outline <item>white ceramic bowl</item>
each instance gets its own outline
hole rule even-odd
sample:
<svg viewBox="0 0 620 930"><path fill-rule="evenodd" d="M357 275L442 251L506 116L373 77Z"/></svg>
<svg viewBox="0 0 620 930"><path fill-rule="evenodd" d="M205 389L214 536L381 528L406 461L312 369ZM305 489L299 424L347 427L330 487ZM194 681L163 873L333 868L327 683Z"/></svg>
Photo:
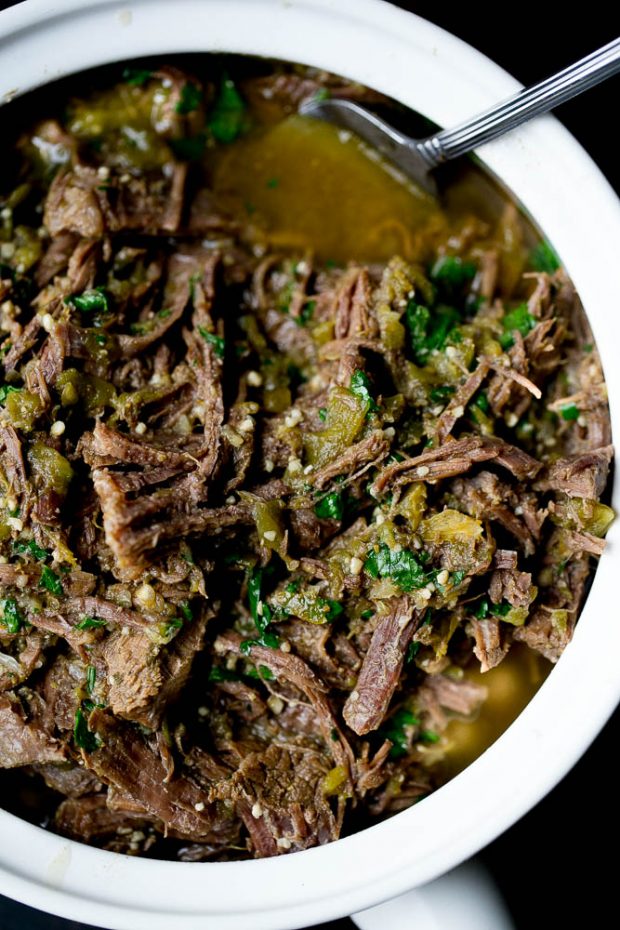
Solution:
<svg viewBox="0 0 620 930"><path fill-rule="evenodd" d="M270 860L228 863L188 864L141 860L104 852L59 838L0 811L0 891L33 906L85 922L125 930L292 928L361 910L436 877L481 848L520 817L564 776L606 721L620 697L620 624L617 617L620 526L614 526L573 641L535 698L501 738L469 768L422 803L384 823L328 846ZM228 51L264 55L320 66L368 84L448 127L518 89L515 80L475 50L433 25L378 0L52 0L29 0L0 14L0 96L18 94L57 77L106 62L148 54L188 51ZM511 188L557 248L584 301L602 355L609 391L614 434L620 407L620 317L616 303L620 288L620 206L614 193L580 145L552 117L546 117L480 150L480 158Z"/></svg>

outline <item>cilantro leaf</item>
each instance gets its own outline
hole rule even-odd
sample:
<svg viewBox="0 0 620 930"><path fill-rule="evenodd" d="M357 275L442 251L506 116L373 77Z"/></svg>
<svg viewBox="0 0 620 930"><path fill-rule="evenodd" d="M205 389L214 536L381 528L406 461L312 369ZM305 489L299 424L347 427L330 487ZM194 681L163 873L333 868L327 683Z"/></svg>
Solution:
<svg viewBox="0 0 620 930"><path fill-rule="evenodd" d="M358 369L354 371L351 377L349 388L352 393L362 399L367 405L367 412L374 412L379 409L371 393L371 386L369 378L363 371Z"/></svg>
<svg viewBox="0 0 620 930"><path fill-rule="evenodd" d="M446 403L455 392L455 387L451 385L441 385L432 389L429 394L429 399L432 404Z"/></svg>
<svg viewBox="0 0 620 930"><path fill-rule="evenodd" d="M379 731L382 737L391 741L393 744L389 754L391 758L400 758L407 754L409 746L409 740L406 732L406 728L419 726L420 720L411 712L405 709L401 709L395 713Z"/></svg>
<svg viewBox="0 0 620 930"><path fill-rule="evenodd" d="M12 393L19 392L21 389L11 385L4 384L0 386L0 403L4 403L6 400L8 395Z"/></svg>
<svg viewBox="0 0 620 930"><path fill-rule="evenodd" d="M224 76L221 83L217 99L209 117L208 124L212 134L218 142L226 144L233 142L244 130L246 122L246 109L245 104L234 83L230 78Z"/></svg>
<svg viewBox="0 0 620 930"><path fill-rule="evenodd" d="M530 257L530 264L534 270L552 274L560 268L561 263L554 249L548 241L543 240L532 251Z"/></svg>
<svg viewBox="0 0 620 930"><path fill-rule="evenodd" d="M0 618L0 622L10 634L18 633L25 623L25 620L18 607L16 600L12 598L8 598L0 601L0 606L2 610L2 618Z"/></svg>
<svg viewBox="0 0 620 930"><path fill-rule="evenodd" d="M471 262L465 261L460 256L446 255L437 259L430 271L430 278L443 296L452 299L458 296L461 291L474 279L477 271L476 265Z"/></svg>
<svg viewBox="0 0 620 930"><path fill-rule="evenodd" d="M34 539L32 539L26 542L18 540L14 541L12 545L13 552L17 554L24 554L28 553L38 560L41 561L45 560L49 555L48 551L37 545Z"/></svg>
<svg viewBox="0 0 620 930"><path fill-rule="evenodd" d="M40 578L40 586L43 587L51 593L55 595L60 596L64 593L62 584L57 574L52 569L47 566L43 566Z"/></svg>
<svg viewBox="0 0 620 930"><path fill-rule="evenodd" d="M181 90L180 97L175 107L175 112L180 115L187 115L195 111L199 108L202 101L202 92L199 86L187 81L183 86Z"/></svg>
<svg viewBox="0 0 620 930"><path fill-rule="evenodd" d="M562 417L565 421L574 421L578 419L580 415L580 411L578 407L574 404L570 404L564 406L560 408L560 412Z"/></svg>
<svg viewBox="0 0 620 930"><path fill-rule="evenodd" d="M89 313L93 313L100 312L105 313L110 310L110 299L108 294L102 286L85 291L79 295L72 295L64 299L64 303L72 306L80 312Z"/></svg>
<svg viewBox="0 0 620 930"><path fill-rule="evenodd" d="M83 617L75 626L74 628L81 631L106 627L107 621L101 618L93 617Z"/></svg>
<svg viewBox="0 0 620 930"><path fill-rule="evenodd" d="M100 745L99 737L89 729L87 720L81 707L76 710L74 725L74 740L77 747L82 749L89 754L97 750Z"/></svg>
<svg viewBox="0 0 620 930"><path fill-rule="evenodd" d="M168 143L175 156L182 161L199 161L203 156L205 152L207 141L207 136L205 132L200 132L194 136L184 137L168 140Z"/></svg>
<svg viewBox="0 0 620 930"><path fill-rule="evenodd" d="M509 349L514 343L514 338L512 334L517 331L524 337L536 326L537 320L529 313L527 304L523 303L505 315L502 321L504 331L499 338L500 345L505 349Z"/></svg>
<svg viewBox="0 0 620 930"><path fill-rule="evenodd" d="M125 68L122 74L123 80L128 84L135 86L141 86L151 79L153 73L151 70L143 69L139 69Z"/></svg>
<svg viewBox="0 0 620 930"><path fill-rule="evenodd" d="M415 554L411 550L405 549L395 550L382 543L378 551L371 551L364 564L365 571L375 578L391 578L394 583L404 591L408 592L425 586L427 582L427 575Z"/></svg>
<svg viewBox="0 0 620 930"><path fill-rule="evenodd" d="M200 334L207 343L211 344L214 348L215 354L220 358L224 358L225 350L225 340L216 334L210 332L200 325L198 328Z"/></svg>
<svg viewBox="0 0 620 930"><path fill-rule="evenodd" d="M341 492L335 491L323 496L317 503L314 508L315 514L320 518L341 520L344 513L344 504Z"/></svg>
<svg viewBox="0 0 620 930"><path fill-rule="evenodd" d="M452 307L443 304L438 306L432 312L426 307L411 300L407 304L405 312L405 321L409 333L410 343L415 363L423 367L427 362L430 354L434 349L442 349L455 326L460 320L460 316L457 310Z"/></svg>

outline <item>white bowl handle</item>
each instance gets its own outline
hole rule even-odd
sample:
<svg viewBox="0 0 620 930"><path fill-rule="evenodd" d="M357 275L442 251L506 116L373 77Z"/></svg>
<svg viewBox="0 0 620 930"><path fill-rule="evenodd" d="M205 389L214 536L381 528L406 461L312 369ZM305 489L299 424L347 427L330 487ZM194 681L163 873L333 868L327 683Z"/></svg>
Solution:
<svg viewBox="0 0 620 930"><path fill-rule="evenodd" d="M352 915L352 920L360 930L453 930L515 930L498 890L485 868L478 862L470 861L432 882L376 907Z"/></svg>

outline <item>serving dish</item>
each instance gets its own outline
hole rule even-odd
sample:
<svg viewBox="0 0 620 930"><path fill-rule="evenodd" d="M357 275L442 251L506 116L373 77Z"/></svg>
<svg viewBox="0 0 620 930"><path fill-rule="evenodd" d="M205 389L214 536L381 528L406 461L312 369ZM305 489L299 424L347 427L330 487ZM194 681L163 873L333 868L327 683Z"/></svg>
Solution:
<svg viewBox="0 0 620 930"><path fill-rule="evenodd" d="M73 918L110 927L248 927L293 927L361 909L436 877L477 850L518 818L563 776L600 728L620 697L615 658L620 638L612 613L616 531L614 527L572 645L533 701L498 742L458 777L421 804L383 824L329 846L270 861L193 865L130 859L73 844L1 813L0 890L32 905ZM0 16L0 96L10 97L57 77L105 62L180 51L234 51L299 61L339 72L388 94L442 125L453 124L519 86L480 54L430 24L375 0L280 2L273 0L181 0L173 5L153 0L124 4L116 2L47 4L29 0ZM599 345L609 388L613 428L620 387L612 356L619 325L610 311L610 295L617 292L615 257L620 236L620 210L614 194L584 152L555 120L549 117L479 151L483 162L510 188L556 246L583 299Z"/></svg>

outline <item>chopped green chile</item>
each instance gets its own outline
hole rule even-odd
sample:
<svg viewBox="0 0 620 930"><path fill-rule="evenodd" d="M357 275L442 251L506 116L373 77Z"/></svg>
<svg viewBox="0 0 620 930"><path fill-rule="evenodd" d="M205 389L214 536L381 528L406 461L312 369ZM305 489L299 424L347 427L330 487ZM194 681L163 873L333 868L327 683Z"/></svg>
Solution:
<svg viewBox="0 0 620 930"><path fill-rule="evenodd" d="M5 107L0 204L0 701L10 733L11 772L0 769L2 802L9 812L106 851L176 861L227 861L293 853L369 827L426 797L483 752L524 708L570 640L614 516L605 488L611 455L605 381L580 302L550 245L480 165L467 160L437 178L441 197L430 197L337 126L298 114L303 99L348 99L389 114L393 101L324 69L237 55L201 53L121 62L26 94Z"/></svg>

